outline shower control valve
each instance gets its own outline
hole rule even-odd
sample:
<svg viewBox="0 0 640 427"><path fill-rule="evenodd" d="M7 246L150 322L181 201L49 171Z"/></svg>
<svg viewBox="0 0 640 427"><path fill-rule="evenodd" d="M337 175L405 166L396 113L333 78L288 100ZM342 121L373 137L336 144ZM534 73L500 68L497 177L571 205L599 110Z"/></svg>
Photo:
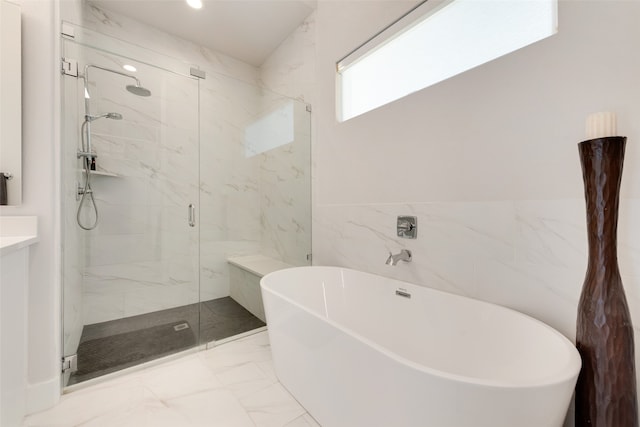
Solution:
<svg viewBox="0 0 640 427"><path fill-rule="evenodd" d="M85 193L88 194L93 193L93 191L89 188L88 187L85 191L85 187L78 183L77 187L76 200L77 201L79 201Z"/></svg>
<svg viewBox="0 0 640 427"><path fill-rule="evenodd" d="M397 236L401 238L413 239L417 239L417 217L413 216L397 216Z"/></svg>

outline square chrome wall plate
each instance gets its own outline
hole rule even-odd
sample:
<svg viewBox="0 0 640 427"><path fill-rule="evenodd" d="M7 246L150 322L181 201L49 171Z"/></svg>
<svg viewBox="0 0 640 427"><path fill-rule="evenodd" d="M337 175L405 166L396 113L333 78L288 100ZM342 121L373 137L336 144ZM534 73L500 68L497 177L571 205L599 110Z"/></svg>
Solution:
<svg viewBox="0 0 640 427"><path fill-rule="evenodd" d="M417 239L417 216L397 216L397 236L401 238L412 239Z"/></svg>

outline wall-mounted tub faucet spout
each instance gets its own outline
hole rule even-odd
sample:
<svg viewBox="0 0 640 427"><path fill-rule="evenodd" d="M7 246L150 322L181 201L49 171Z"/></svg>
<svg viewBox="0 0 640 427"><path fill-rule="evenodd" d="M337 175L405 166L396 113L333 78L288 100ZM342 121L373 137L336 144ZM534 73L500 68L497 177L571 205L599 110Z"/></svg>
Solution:
<svg viewBox="0 0 640 427"><path fill-rule="evenodd" d="M412 260L412 254L410 250L402 249L400 253L395 255L391 253L390 253L388 258L385 263L387 265L394 266L400 261L411 262Z"/></svg>

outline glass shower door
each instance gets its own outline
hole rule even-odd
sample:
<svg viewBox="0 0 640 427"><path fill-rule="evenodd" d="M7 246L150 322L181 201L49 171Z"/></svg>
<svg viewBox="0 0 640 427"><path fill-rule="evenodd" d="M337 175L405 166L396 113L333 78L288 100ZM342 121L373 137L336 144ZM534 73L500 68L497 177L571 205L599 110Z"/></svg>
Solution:
<svg viewBox="0 0 640 427"><path fill-rule="evenodd" d="M68 75L63 76L63 145L62 149L64 330L63 347L65 356L77 356L77 372L65 374L64 385L70 385L196 346L199 340L199 227L196 221L199 202L199 80L190 76L184 63L166 69L167 58L160 58L163 68L154 65L151 59L134 60L135 52L127 51L123 57L67 39L62 43L65 60L77 62L78 76Z"/></svg>
<svg viewBox="0 0 640 427"><path fill-rule="evenodd" d="M278 269L309 264L311 249L311 157L310 108L304 103L227 76L211 73L201 83L201 116L207 118L201 122L201 189L200 200L202 223L200 238L201 342L213 345L264 329L266 321L259 282L263 275Z"/></svg>

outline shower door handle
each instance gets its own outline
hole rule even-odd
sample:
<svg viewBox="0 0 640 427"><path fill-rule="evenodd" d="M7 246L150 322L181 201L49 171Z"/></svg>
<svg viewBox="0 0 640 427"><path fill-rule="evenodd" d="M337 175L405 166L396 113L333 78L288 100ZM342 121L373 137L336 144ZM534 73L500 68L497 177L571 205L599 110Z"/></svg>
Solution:
<svg viewBox="0 0 640 427"><path fill-rule="evenodd" d="M193 204L189 204L188 209L188 222L190 227L195 227L195 207Z"/></svg>

